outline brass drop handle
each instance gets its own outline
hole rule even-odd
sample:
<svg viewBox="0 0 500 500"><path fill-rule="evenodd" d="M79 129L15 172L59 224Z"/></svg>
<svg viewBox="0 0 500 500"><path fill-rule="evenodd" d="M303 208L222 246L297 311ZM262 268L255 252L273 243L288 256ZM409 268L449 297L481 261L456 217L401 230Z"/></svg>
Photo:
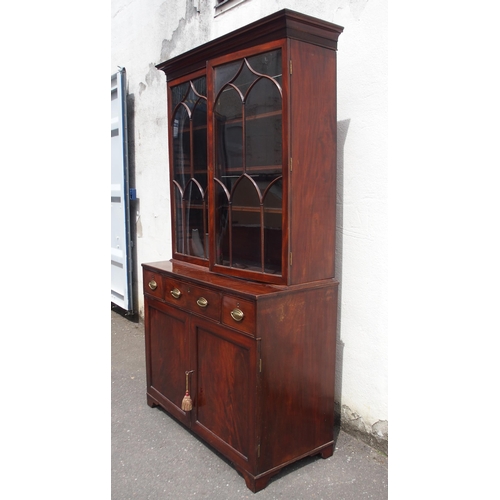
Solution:
<svg viewBox="0 0 500 500"><path fill-rule="evenodd" d="M157 287L158 286L155 280L153 278L149 283L148 285L151 290L155 290Z"/></svg>
<svg viewBox="0 0 500 500"><path fill-rule="evenodd" d="M234 320L238 322L242 321L244 317L244 313L238 308L236 308L232 310L230 314L233 319Z"/></svg>
<svg viewBox="0 0 500 500"><path fill-rule="evenodd" d="M171 294L175 299L179 299L181 295L182 295L180 290L176 288L172 289L174 290L171 290Z"/></svg>
<svg viewBox="0 0 500 500"><path fill-rule="evenodd" d="M208 300L203 297L201 297L197 299L197 303L199 307L204 308L206 308L208 305Z"/></svg>

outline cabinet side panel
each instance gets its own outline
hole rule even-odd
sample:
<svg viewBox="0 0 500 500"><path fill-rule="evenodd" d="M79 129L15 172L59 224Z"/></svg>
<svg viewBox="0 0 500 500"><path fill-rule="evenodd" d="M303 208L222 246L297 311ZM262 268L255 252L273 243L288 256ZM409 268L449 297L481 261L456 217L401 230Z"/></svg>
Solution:
<svg viewBox="0 0 500 500"><path fill-rule="evenodd" d="M290 77L291 93L291 155L292 161L291 184L291 230L290 247L293 257L290 272L290 285L334 277L335 238L336 174L336 51L297 41L291 41L291 51L292 73Z"/></svg>
<svg viewBox="0 0 500 500"><path fill-rule="evenodd" d="M293 460L333 441L335 367L337 292L337 286L284 295L277 300L269 301L259 317L261 334L263 423L262 427L260 471L267 470Z"/></svg>

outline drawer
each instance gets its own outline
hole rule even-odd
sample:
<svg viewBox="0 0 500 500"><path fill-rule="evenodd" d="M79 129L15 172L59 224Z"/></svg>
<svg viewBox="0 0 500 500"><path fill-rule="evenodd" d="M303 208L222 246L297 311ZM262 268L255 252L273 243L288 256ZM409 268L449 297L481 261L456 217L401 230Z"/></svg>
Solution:
<svg viewBox="0 0 500 500"><path fill-rule="evenodd" d="M222 300L222 323L226 325L244 332L255 335L255 328L256 324L255 315L255 302L234 296L225 295Z"/></svg>
<svg viewBox="0 0 500 500"><path fill-rule="evenodd" d="M212 319L220 322L221 306L221 297L219 293L215 291L201 287L189 284L188 287L188 293L187 308L192 312Z"/></svg>
<svg viewBox="0 0 500 500"><path fill-rule="evenodd" d="M154 296L158 298L162 298L164 289L163 284L163 278L161 274L153 272L154 271L144 270L143 275L143 289L145 294Z"/></svg>
<svg viewBox="0 0 500 500"><path fill-rule="evenodd" d="M186 308L187 306L189 295L188 290L188 286L185 282L172 278L164 276L164 292L163 297L165 301L174 305L178 307Z"/></svg>
<svg viewBox="0 0 500 500"><path fill-rule="evenodd" d="M220 294L212 290L201 287L173 278L165 277L164 280L165 285L164 296L165 301L194 313L219 321L220 320L221 300Z"/></svg>

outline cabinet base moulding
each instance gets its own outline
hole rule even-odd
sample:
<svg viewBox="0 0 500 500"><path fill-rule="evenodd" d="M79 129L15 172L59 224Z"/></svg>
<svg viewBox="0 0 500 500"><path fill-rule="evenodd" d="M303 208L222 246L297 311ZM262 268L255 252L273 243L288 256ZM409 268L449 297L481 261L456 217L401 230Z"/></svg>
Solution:
<svg viewBox="0 0 500 500"><path fill-rule="evenodd" d="M271 479L282 471L288 466L310 456L320 455L322 459L327 459L333 455L334 447L334 442L314 451L297 458L256 476L254 476L248 472L236 466L235 467L236 470L241 473L245 481L247 488L256 493L267 487Z"/></svg>

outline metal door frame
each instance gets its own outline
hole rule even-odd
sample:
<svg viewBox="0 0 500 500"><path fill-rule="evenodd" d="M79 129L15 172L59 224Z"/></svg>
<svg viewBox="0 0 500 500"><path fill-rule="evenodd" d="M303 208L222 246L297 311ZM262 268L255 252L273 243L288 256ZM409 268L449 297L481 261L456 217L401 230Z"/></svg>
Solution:
<svg viewBox="0 0 500 500"><path fill-rule="evenodd" d="M119 106L119 113L113 117L113 107L111 119L111 167L112 171L111 186L111 208L112 212L111 237L111 302L128 312L133 312L133 291L132 282L133 278L132 245L130 217L130 200L129 177L127 111L126 92L126 68L120 68L118 72L111 76L111 100L117 99ZM122 227L118 228L113 226L113 214L120 210L122 221ZM121 182L116 182L117 176L113 177L113 169L121 168ZM113 146L113 139L120 140L121 146L118 154Z"/></svg>

